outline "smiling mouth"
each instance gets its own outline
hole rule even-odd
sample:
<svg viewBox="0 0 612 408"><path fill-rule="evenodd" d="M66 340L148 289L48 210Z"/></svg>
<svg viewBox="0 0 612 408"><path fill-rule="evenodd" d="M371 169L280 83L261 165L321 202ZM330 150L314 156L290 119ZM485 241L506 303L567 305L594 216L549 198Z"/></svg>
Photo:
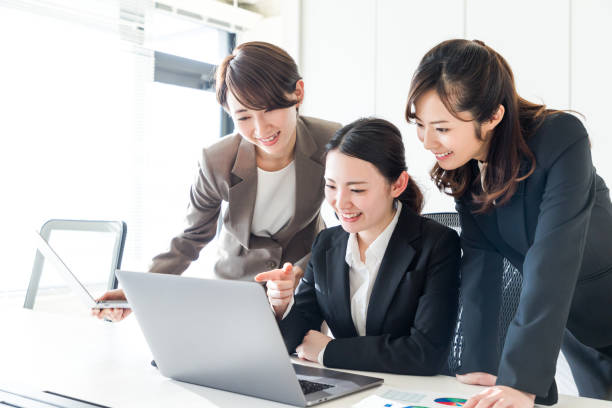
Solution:
<svg viewBox="0 0 612 408"><path fill-rule="evenodd" d="M357 220L362 213L361 212L357 212L347 213L338 212L339 215L343 221L349 222L353 222Z"/></svg>
<svg viewBox="0 0 612 408"><path fill-rule="evenodd" d="M280 132L281 131L277 131L277 132L270 136L265 138L258 138L258 140L265 144L267 144L273 142L279 136Z"/></svg>
<svg viewBox="0 0 612 408"><path fill-rule="evenodd" d="M441 153L434 153L435 157L438 159L443 159L449 156L454 152L452 151L447 151L449 152Z"/></svg>

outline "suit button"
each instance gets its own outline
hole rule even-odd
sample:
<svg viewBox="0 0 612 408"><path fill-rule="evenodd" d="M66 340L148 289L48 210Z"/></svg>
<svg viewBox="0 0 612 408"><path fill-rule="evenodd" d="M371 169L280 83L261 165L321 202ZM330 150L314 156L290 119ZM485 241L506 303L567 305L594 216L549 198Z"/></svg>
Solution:
<svg viewBox="0 0 612 408"><path fill-rule="evenodd" d="M268 261L267 260L266 265L269 269L274 269L276 267L276 263L273 261Z"/></svg>

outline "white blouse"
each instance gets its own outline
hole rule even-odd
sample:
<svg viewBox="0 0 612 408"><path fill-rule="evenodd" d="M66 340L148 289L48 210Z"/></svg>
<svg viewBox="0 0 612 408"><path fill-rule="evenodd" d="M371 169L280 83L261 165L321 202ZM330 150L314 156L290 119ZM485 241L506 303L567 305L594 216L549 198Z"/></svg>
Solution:
<svg viewBox="0 0 612 408"><path fill-rule="evenodd" d="M273 235L283 228L293 217L295 212L296 192L295 164L293 160L291 163L281 170L270 172L257 168L257 190L253 216L251 227L251 232L255 235L265 237L269 237Z"/></svg>

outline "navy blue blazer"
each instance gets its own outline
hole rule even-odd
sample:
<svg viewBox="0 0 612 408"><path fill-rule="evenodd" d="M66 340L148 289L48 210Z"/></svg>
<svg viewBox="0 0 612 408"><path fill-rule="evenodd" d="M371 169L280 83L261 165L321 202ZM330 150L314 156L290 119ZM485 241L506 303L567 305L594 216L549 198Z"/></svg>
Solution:
<svg viewBox="0 0 612 408"><path fill-rule="evenodd" d="M349 234L339 226L322 231L313 245L311 259L296 293L294 305L287 317L278 323L290 354L294 352L308 330L320 330L322 320L326 321L335 337L327 346L324 355L324 366L337 368L419 375L434 375L440 372L447 359L456 316L458 297L460 250L457 232L436 222L420 216L404 205L380 266L371 294L366 320L366 336L359 336L354 326L351 314L349 280L349 268L345 260L346 251Z"/></svg>
<svg viewBox="0 0 612 408"><path fill-rule="evenodd" d="M588 136L580 120L566 113L558 113L547 117L527 143L537 159L535 172L519 184L516 192L508 203L485 214L473 214L476 207L472 200L472 189L456 201L462 228L462 282L464 349L460 373L483 371L498 375L497 383L535 394L542 399L541 403L555 403L557 398L554 380L556 362L566 326L580 342L603 351L612 345L612 210L608 189L593 167ZM506 258L523 273L523 281L518 310L508 329L501 356L496 349L502 273L501 258ZM474 189L480 189L478 167L474 160Z"/></svg>

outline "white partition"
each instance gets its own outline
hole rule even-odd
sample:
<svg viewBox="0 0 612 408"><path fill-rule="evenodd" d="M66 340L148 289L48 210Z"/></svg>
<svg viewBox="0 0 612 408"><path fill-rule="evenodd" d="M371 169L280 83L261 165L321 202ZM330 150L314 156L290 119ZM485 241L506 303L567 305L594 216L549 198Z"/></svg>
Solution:
<svg viewBox="0 0 612 408"><path fill-rule="evenodd" d="M375 95L374 73L376 64L375 51L375 2L368 0L302 0L302 18L301 67L306 85L306 94L303 110L305 114L337 121L345 124L361 116L374 115Z"/></svg>
<svg viewBox="0 0 612 408"><path fill-rule="evenodd" d="M612 1L606 0L573 0L572 5L572 50L571 81L571 108L581 113L585 116L584 122L591 138L593 160L598 172L607 182L609 187L612 183L612 162L607 156L612 149L612 140L609 122L611 109L610 96L612 92L612 82L610 78L612 71L612 24Z"/></svg>
<svg viewBox="0 0 612 408"><path fill-rule="evenodd" d="M429 172L435 163L433 155L424 149L416 136L416 128L406 122L404 114L409 87L412 76L424 54L439 42L451 38L461 38L463 34L463 2L452 0L435 0L424 2L385 0L378 0L377 5L376 80L376 115L391 121L400 128L404 137L407 164L409 172L421 188L425 196L425 212L444 211L453 211L454 205L452 198L439 192L429 177Z"/></svg>
<svg viewBox="0 0 612 408"><path fill-rule="evenodd" d="M608 0L518 0L511 2L500 0L434 0L426 2L387 0L302 0L300 56L302 72L307 82L307 95L304 113L340 121L346 123L360 116L376 115L392 121L404 134L409 170L426 194L426 211L454 210L452 200L435 189L427 173L435 161L422 148L414 136L415 130L404 121L405 103L411 77L420 59L427 50L444 39L457 38L480 39L501 53L514 71L518 92L525 98L558 109L574 109L584 114L593 145L594 162L600 174L612 183L612 163L603 157L612 146L605 124L608 95L612 94L612 83L608 80L612 54L608 51L612 37L612 2Z"/></svg>
<svg viewBox="0 0 612 408"><path fill-rule="evenodd" d="M466 5L466 38L482 40L501 54L508 62L513 70L518 91L520 95L535 102L544 103L552 108L561 109L569 109L569 41L570 35L569 20L570 0L517 0L510 2L503 0L467 0Z"/></svg>

